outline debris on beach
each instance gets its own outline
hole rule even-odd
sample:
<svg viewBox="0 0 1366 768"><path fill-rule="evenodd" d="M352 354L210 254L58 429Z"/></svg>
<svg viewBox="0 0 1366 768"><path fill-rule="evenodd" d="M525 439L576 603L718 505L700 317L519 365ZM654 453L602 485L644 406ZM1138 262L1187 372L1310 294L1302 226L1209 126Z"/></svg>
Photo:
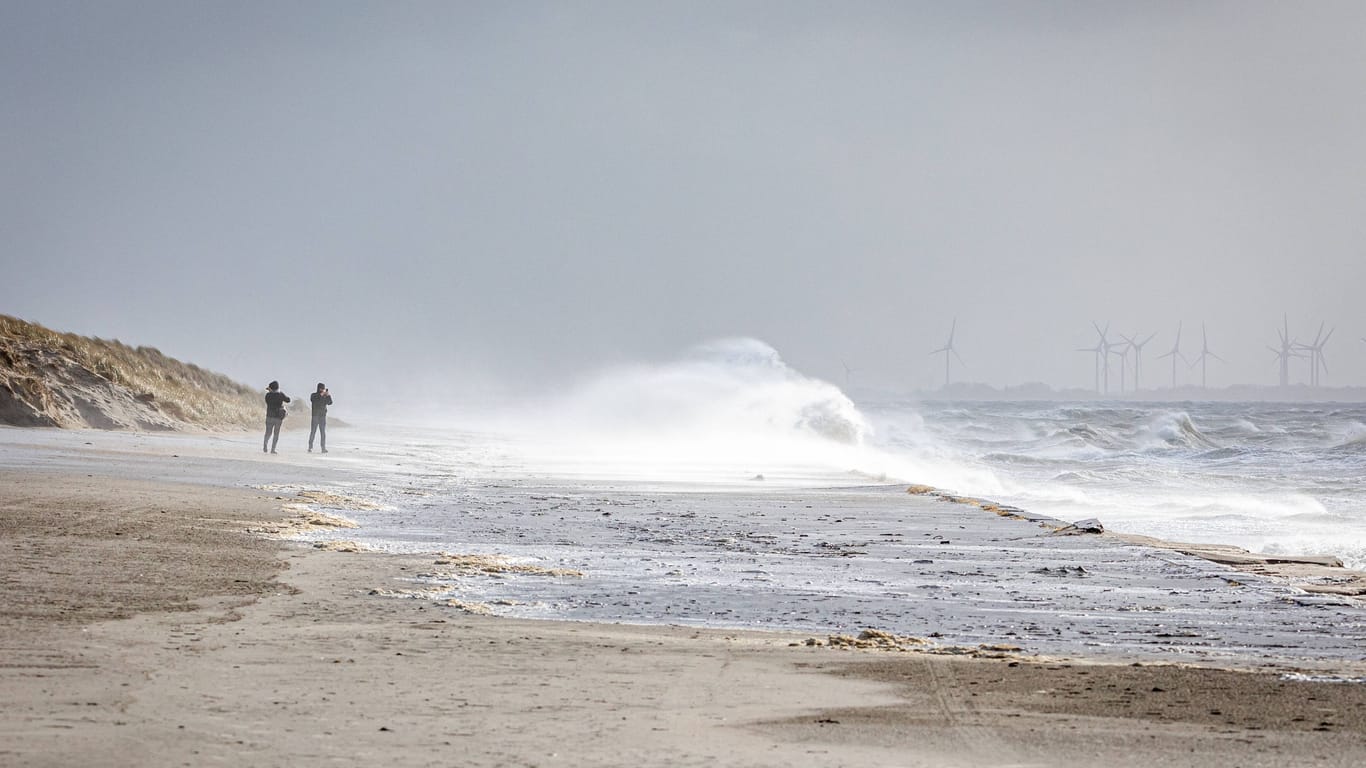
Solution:
<svg viewBox="0 0 1366 768"><path fill-rule="evenodd" d="M1304 569L1306 572L1296 586L1307 592L1328 595L1336 595L1346 597L1366 597L1366 575L1359 571L1347 571L1340 575L1320 575L1307 573L1308 569ZM1287 572L1291 569L1285 568L1282 572Z"/></svg>
<svg viewBox="0 0 1366 768"><path fill-rule="evenodd" d="M348 553L371 552L376 550L366 545L352 540L330 540L313 543L314 548L326 551L330 551Z"/></svg>
<svg viewBox="0 0 1366 768"><path fill-rule="evenodd" d="M259 526L248 528L248 532L279 538L298 538L318 529L354 529L360 527L358 523L347 518L315 510L303 504L286 504L280 509L284 512L291 513L292 517L278 521L269 522Z"/></svg>
<svg viewBox="0 0 1366 768"><path fill-rule="evenodd" d="M322 511L316 507L335 509L364 511L385 509L383 507L365 500L323 490L293 488L286 486L264 485L257 489L278 492L295 490L294 496L276 496L284 502L280 511L289 515L287 519L249 528L248 532L281 538L300 538L318 529L356 529L361 527L359 523L344 516ZM359 544L356 549L342 551L362 551Z"/></svg>
<svg viewBox="0 0 1366 768"><path fill-rule="evenodd" d="M1084 577L1090 574L1081 566L1060 566L1055 568L1043 567L1030 571L1034 573L1054 577L1068 578L1069 577Z"/></svg>
<svg viewBox="0 0 1366 768"><path fill-rule="evenodd" d="M472 615L490 615L494 612L487 604L476 602L458 600L454 598L436 601L437 605L456 609Z"/></svg>
<svg viewBox="0 0 1366 768"><path fill-rule="evenodd" d="M1019 646L1002 643L982 644L975 646L941 646L926 638L896 634L874 629L865 629L856 637L845 635L830 635L826 639L808 638L802 642L789 643L793 646L822 647L843 650L867 650L897 652L911 652L935 655L949 655L996 659L1016 658L1022 650Z"/></svg>
<svg viewBox="0 0 1366 768"><path fill-rule="evenodd" d="M922 638L911 636L900 636L884 631L872 629L865 629L855 638L849 638L845 636L831 636L830 641L831 646L846 646L861 648L886 648L893 649L907 647L923 647L930 642Z"/></svg>
<svg viewBox="0 0 1366 768"><path fill-rule="evenodd" d="M917 650L922 649L931 644L927 639L911 636L901 636L879 630L865 629L856 637L845 635L831 635L825 640L809 637L803 644L810 647L823 647L853 649L871 649L897 651Z"/></svg>
<svg viewBox="0 0 1366 768"><path fill-rule="evenodd" d="M305 502L328 508L361 511L376 511L384 509L383 506L366 500L322 490L306 490L297 491L296 496Z"/></svg>
<svg viewBox="0 0 1366 768"><path fill-rule="evenodd" d="M1345 568L1342 560L1334 556L1298 555L1286 555L1259 553L1231 545L1203 544L1170 541L1133 534L1111 534L1120 540L1131 544L1174 551L1231 567L1241 573L1267 577L1312 594L1335 596L1355 600L1366 597L1366 571Z"/></svg>
<svg viewBox="0 0 1366 768"><path fill-rule="evenodd" d="M306 505L298 504L287 504L282 507L282 511L287 511L295 514L295 520L306 527L341 528L354 529L360 527L358 523L348 518L333 514L312 509Z"/></svg>
<svg viewBox="0 0 1366 768"><path fill-rule="evenodd" d="M348 518L333 514L312 509L304 505L285 505L282 510L293 512L297 516L292 520L297 526L305 528L336 528L355 529L360 527L358 523Z"/></svg>
<svg viewBox="0 0 1366 768"><path fill-rule="evenodd" d="M1054 535L1069 535L1102 534L1105 530L1101 522L1095 518L1087 518L1058 529L1054 531Z"/></svg>
<svg viewBox="0 0 1366 768"><path fill-rule="evenodd" d="M580 578L584 576L583 572L575 569L553 568L529 564L510 562L508 558L500 555L460 554L440 552L432 564L450 567L449 571L430 575L439 578L452 578L458 576L474 574L500 574L509 573Z"/></svg>
<svg viewBox="0 0 1366 768"><path fill-rule="evenodd" d="M1026 514L1023 509L982 499L956 495L924 484L913 484L907 488L907 493L911 495L934 497L941 501L972 506L1004 517L1027 520L1039 520L1040 518Z"/></svg>
<svg viewBox="0 0 1366 768"><path fill-rule="evenodd" d="M970 656L974 658L991 659L1015 659L1022 649L1018 646L1007 644L982 644L975 646L939 646L926 649L925 653L936 655Z"/></svg>
<svg viewBox="0 0 1366 768"><path fill-rule="evenodd" d="M392 589L378 588L372 589L367 593L372 596L414 599L434 599L445 594L448 590L444 588L432 587L421 589Z"/></svg>
<svg viewBox="0 0 1366 768"><path fill-rule="evenodd" d="M1285 673L1280 676L1281 681L1316 683L1339 684L1366 684L1366 677L1357 677L1328 674L1317 674L1294 672L1292 673Z"/></svg>
<svg viewBox="0 0 1366 768"><path fill-rule="evenodd" d="M456 609L468 614L479 615L493 615L492 605L510 606L516 604L507 600L496 600L489 603L462 600L448 596L449 590L443 587L430 587L419 589L394 589L380 588L372 589L367 593L371 596L402 599L430 600L436 606Z"/></svg>
<svg viewBox="0 0 1366 768"><path fill-rule="evenodd" d="M266 484L253 486L255 489L281 494L275 497L280 500L299 505L311 505L324 508L359 511L382 511L390 508L372 501L327 490L305 488L296 485Z"/></svg>

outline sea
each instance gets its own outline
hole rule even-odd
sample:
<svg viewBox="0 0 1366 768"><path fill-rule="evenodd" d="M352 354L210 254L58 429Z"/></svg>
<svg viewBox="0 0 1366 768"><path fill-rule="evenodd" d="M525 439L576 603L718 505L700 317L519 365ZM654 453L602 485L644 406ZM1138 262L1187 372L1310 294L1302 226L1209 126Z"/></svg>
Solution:
<svg viewBox="0 0 1366 768"><path fill-rule="evenodd" d="M891 401L862 404L876 430L875 445L921 464L923 481L984 495L1066 521L1095 517L1112 531L1147 535L1171 541L1226 544L1273 555L1334 555L1350 568L1366 569L1366 405L1355 403L1295 403L987 402L965 403Z"/></svg>
<svg viewBox="0 0 1366 768"><path fill-rule="evenodd" d="M706 344L673 361L615 367L536 399L476 407L438 417L333 430L329 467L343 470L340 488L379 507L353 513L362 529L316 533L388 551L491 555L513 564L578 571L582 579L518 574L453 574L438 567L412 577L414 595L455 600L514 617L855 633L865 627L974 644L1025 637L1031 651L1067 654L1089 647L1114 656L1187 660L1229 653L1247 660L1286 652L1300 661L1362 660L1366 612L1351 599L1307 595L1283 583L1231 576L1228 567L1171 552L1052 537L1037 524L1000 518L972 506L916 506L906 487L920 485L1009 507L1058 525L1094 519L1108 530L1182 542L1231 545L1266 554L1333 556L1350 568L1366 568L1366 406L1358 404L1067 402L950 402L850 394L788 366L773 348L750 338Z"/></svg>
<svg viewBox="0 0 1366 768"><path fill-rule="evenodd" d="M575 383L560 394L452 414L438 420L387 424L387 450L406 451L409 470L420 466L431 477L499 475L596 486L708 490L772 488L823 488L884 483L920 484L1015 506L1067 522L1094 518L1109 530L1183 542L1232 545L1267 554L1336 556L1349 568L1366 569L1366 403L1085 401L958 402L869 394L852 397L837 386L790 369L776 350L755 339L727 339L697 347L676 361L617 367Z"/></svg>

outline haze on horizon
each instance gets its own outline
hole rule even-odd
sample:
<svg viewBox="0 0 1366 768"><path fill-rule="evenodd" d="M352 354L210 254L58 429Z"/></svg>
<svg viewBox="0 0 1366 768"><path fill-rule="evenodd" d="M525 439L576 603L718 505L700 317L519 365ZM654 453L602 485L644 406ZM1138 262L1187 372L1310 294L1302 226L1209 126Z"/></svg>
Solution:
<svg viewBox="0 0 1366 768"><path fill-rule="evenodd" d="M1311 340L1321 321L1334 328L1325 385L1366 385L1366 257L1366 5L1350 2L926 2L234 3L13 1L0 4L0 204L0 311L63 330L144 344L255 385L276 377L300 394L318 380L363 398L417 394L435 401L509 389L531 391L618 362L668 359L707 339L748 335L774 346L794 369L830 380L903 390L942 382L941 347L955 318L960 378L999 386L1041 381L1060 388L1093 385L1093 320L1123 334L1158 334L1145 351L1145 387L1167 383L1171 370L1157 360L1184 322L1183 350L1194 357L1202 321L1223 363L1210 363L1210 386L1276 383L1277 363L1268 350L1285 315L1297 340ZM1307 364L1296 360L1292 382L1307 378Z"/></svg>

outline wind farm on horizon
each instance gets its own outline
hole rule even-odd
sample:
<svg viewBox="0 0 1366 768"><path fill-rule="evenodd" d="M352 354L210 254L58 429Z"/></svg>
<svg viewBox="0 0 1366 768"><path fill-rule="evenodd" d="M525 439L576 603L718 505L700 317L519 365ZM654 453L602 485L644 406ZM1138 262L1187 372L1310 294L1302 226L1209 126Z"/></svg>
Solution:
<svg viewBox="0 0 1366 768"><path fill-rule="evenodd" d="M1208 325L1202 321L1198 349L1183 348L1183 322L1177 323L1171 348L1155 358L1170 361L1170 371L1164 382L1144 387L1145 349L1161 332L1125 334L1111 331L1110 323L1091 322L1095 343L1074 349L1093 356L1093 385L1089 388L1056 389L1041 382L1002 388L955 379L955 373L968 367L957 347L957 317L952 321L946 342L927 353L931 357L943 354L943 378L940 386L920 392L928 397L1042 397L1050 394L1094 398L1140 399L1222 399L1237 398L1331 399L1333 393L1349 392L1352 400L1366 398L1366 387L1341 384L1333 387L1326 383L1329 367L1325 350L1337 329L1322 321L1311 341L1298 339L1292 336L1287 315L1276 330L1277 345L1268 344L1268 379L1273 368L1279 367L1276 384L1258 382L1226 385L1221 389L1210 388L1210 362L1227 365L1229 361L1211 346ZM847 385L850 368L845 364Z"/></svg>

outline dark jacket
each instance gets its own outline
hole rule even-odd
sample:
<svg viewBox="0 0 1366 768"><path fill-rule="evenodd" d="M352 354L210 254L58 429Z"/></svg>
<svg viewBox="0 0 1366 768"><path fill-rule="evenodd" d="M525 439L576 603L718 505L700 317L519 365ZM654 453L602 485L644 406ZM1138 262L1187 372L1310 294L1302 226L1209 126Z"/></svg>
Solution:
<svg viewBox="0 0 1366 768"><path fill-rule="evenodd" d="M283 418L285 415L285 410L282 404L291 402L291 399L281 391L269 391L265 394L266 410L266 418Z"/></svg>
<svg viewBox="0 0 1366 768"><path fill-rule="evenodd" d="M327 411L327 407L334 403L330 393L325 395L315 391L310 396L312 415L314 420L325 418Z"/></svg>

